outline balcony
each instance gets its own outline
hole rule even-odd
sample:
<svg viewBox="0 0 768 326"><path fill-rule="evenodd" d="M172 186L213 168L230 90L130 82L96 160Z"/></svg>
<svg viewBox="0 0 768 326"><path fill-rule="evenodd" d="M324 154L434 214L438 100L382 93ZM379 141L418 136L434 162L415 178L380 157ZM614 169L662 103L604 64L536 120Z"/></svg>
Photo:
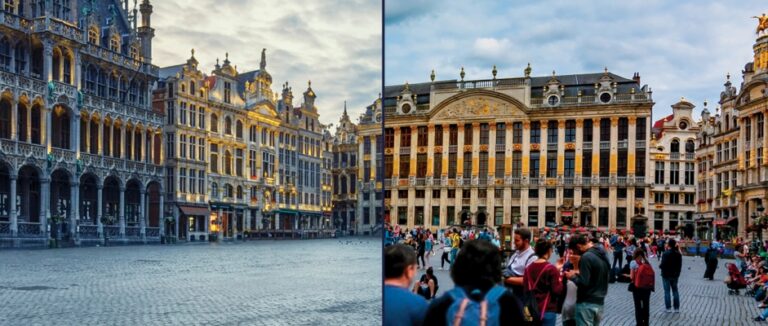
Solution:
<svg viewBox="0 0 768 326"><path fill-rule="evenodd" d="M646 141L644 140L636 140L635 143L635 148L638 149L646 149Z"/></svg>
<svg viewBox="0 0 768 326"><path fill-rule="evenodd" d="M685 159L688 160L695 160L695 153L685 153Z"/></svg>
<svg viewBox="0 0 768 326"><path fill-rule="evenodd" d="M592 150L592 142L590 141L584 141L582 144L582 148L585 150Z"/></svg>
<svg viewBox="0 0 768 326"><path fill-rule="evenodd" d="M505 146L506 148L505 144L496 144L495 149L498 152L504 152L505 150Z"/></svg>
<svg viewBox="0 0 768 326"><path fill-rule="evenodd" d="M609 177L599 177L599 184L605 186L609 185L610 179Z"/></svg>
<svg viewBox="0 0 768 326"><path fill-rule="evenodd" d="M563 180L563 184L568 185L573 185L574 183L574 177L564 177Z"/></svg>
<svg viewBox="0 0 768 326"><path fill-rule="evenodd" d="M456 153L457 151L458 145L449 145L448 147L449 153Z"/></svg>
<svg viewBox="0 0 768 326"><path fill-rule="evenodd" d="M0 23L7 27L9 27L21 32L26 33L30 31L31 27L31 21L23 17L12 14L10 13L4 12L0 14Z"/></svg>
<svg viewBox="0 0 768 326"><path fill-rule="evenodd" d="M556 151L558 148L558 144L556 143L548 143L547 145L547 149L550 151Z"/></svg>
<svg viewBox="0 0 768 326"><path fill-rule="evenodd" d="M670 153L670 159L673 160L679 160L680 158L680 153L676 153L672 152L674 153Z"/></svg>
<svg viewBox="0 0 768 326"><path fill-rule="evenodd" d="M610 141L600 141L600 150L610 150Z"/></svg>
<svg viewBox="0 0 768 326"><path fill-rule="evenodd" d="M628 147L628 140L624 139L626 140L622 140L618 141L618 149L627 149Z"/></svg>
<svg viewBox="0 0 768 326"><path fill-rule="evenodd" d="M34 19L32 23L32 32L37 33L49 33L80 43L85 43L83 30L70 23L46 16L47 17L39 17Z"/></svg>
<svg viewBox="0 0 768 326"><path fill-rule="evenodd" d="M120 103L90 94L84 94L83 99L83 107L84 107L90 110L97 110L106 113L110 113L114 117L121 117L119 116L134 118L158 125L164 124L163 116L150 110L147 108L127 103Z"/></svg>
<svg viewBox="0 0 768 326"><path fill-rule="evenodd" d="M399 154L402 155L409 155L410 153L410 147L401 147L399 151Z"/></svg>

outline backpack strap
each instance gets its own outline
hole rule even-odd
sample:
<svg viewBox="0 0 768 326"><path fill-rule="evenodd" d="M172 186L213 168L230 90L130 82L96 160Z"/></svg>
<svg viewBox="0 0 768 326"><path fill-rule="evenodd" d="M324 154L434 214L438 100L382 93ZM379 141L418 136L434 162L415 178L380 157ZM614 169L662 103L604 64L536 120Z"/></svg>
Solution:
<svg viewBox="0 0 768 326"><path fill-rule="evenodd" d="M468 298L464 298L461 303L459 309L454 317L453 324L455 326L460 326L463 318L466 307L468 304L469 300Z"/></svg>
<svg viewBox="0 0 768 326"><path fill-rule="evenodd" d="M487 300L483 300L481 303L481 307L480 322L480 326L484 326L486 325L487 317Z"/></svg>

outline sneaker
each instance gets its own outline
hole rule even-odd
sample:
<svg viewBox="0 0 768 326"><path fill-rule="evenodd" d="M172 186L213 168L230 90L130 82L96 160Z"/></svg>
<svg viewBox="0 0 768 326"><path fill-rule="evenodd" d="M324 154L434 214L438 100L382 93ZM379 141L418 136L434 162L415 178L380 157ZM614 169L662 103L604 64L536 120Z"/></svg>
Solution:
<svg viewBox="0 0 768 326"><path fill-rule="evenodd" d="M674 312L675 313L680 313L680 310L679 309L675 309Z"/></svg>
<svg viewBox="0 0 768 326"><path fill-rule="evenodd" d="M665 311L667 313L672 313L672 309L668 308L666 308Z"/></svg>

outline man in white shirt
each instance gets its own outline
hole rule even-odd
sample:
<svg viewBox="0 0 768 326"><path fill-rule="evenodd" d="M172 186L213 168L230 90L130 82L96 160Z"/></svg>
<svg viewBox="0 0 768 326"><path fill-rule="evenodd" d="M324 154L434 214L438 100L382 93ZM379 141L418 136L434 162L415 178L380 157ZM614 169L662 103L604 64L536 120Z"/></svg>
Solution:
<svg viewBox="0 0 768 326"><path fill-rule="evenodd" d="M526 228L519 228L514 230L514 245L517 250L508 260L506 263L506 268L503 273L505 285L511 288L512 292L518 295L522 293L523 277L525 269L532 263L538 259L534 252L533 248L530 247L531 231Z"/></svg>

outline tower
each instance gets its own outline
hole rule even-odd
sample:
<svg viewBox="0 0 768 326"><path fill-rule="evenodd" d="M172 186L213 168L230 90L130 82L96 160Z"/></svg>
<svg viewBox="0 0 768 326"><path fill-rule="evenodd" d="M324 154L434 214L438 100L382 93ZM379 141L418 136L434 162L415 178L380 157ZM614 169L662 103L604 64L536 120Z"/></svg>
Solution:
<svg viewBox="0 0 768 326"><path fill-rule="evenodd" d="M154 30L151 26L151 15L153 11L153 7L148 0L143 0L140 6L140 8L142 23L141 27L138 28L138 34L141 41L142 55L144 62L151 63L152 48L151 46L154 35Z"/></svg>

